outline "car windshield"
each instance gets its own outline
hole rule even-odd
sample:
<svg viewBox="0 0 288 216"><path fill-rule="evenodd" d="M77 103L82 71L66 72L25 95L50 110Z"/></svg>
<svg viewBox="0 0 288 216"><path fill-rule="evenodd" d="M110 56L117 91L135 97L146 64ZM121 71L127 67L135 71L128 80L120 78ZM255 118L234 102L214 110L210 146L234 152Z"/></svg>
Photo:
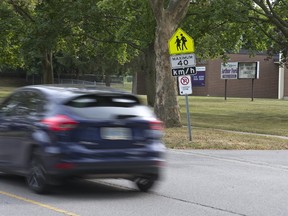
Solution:
<svg viewBox="0 0 288 216"><path fill-rule="evenodd" d="M140 104L138 98L131 95L85 95L83 96L77 97L70 100L64 104L69 109L78 115L84 118L95 119L108 119L136 117L150 117L154 116L152 110L148 107Z"/></svg>

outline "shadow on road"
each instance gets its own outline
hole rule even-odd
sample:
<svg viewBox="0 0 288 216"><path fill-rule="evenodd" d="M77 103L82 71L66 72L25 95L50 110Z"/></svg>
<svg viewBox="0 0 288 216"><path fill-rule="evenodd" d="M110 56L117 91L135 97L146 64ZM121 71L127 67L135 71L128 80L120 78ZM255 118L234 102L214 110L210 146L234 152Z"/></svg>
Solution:
<svg viewBox="0 0 288 216"><path fill-rule="evenodd" d="M82 179L71 179L73 180L68 180L64 183L60 185L51 187L50 192L43 196L68 199L91 199L91 198L100 200L107 199L128 199L135 196L139 197L140 196L145 195L145 193L142 193L135 189L126 187L121 187L121 186L105 182L104 179L94 181L90 180ZM0 181L3 187L7 193L11 191L7 191L10 187L13 188L13 193L15 193L15 189L21 191L21 193L25 192L29 193L34 194L31 190L30 192L26 184L25 179L26 178L7 174L0 173ZM4 186L7 185L7 187Z"/></svg>

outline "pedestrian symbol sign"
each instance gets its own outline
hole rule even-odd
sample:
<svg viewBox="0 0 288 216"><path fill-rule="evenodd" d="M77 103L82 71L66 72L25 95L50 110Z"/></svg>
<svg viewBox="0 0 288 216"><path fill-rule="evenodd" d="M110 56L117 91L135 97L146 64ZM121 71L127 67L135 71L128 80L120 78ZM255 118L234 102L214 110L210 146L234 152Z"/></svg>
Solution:
<svg viewBox="0 0 288 216"><path fill-rule="evenodd" d="M194 53L194 40L186 33L180 28L179 27L170 39L168 43L170 56L171 55L178 54L190 53Z"/></svg>

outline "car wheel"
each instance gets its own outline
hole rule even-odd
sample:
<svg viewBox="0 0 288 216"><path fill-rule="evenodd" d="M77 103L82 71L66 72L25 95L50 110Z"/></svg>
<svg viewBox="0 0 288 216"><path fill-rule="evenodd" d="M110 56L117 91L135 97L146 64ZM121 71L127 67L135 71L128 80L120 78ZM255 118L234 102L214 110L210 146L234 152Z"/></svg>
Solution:
<svg viewBox="0 0 288 216"><path fill-rule="evenodd" d="M149 191L149 188L150 190L153 186L155 182L155 179L151 177L140 177L136 179L135 182L137 186L140 191L145 192Z"/></svg>
<svg viewBox="0 0 288 216"><path fill-rule="evenodd" d="M35 158L34 157L31 161L29 172L26 178L26 182L27 182L29 188L33 191L39 194L43 194L47 192L48 192L47 176L45 174L45 170L43 166L39 160Z"/></svg>

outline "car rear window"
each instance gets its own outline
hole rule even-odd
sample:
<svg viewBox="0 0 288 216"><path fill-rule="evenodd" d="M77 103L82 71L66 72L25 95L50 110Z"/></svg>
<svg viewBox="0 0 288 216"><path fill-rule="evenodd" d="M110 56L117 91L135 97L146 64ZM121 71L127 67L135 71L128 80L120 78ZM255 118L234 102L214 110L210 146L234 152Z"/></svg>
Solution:
<svg viewBox="0 0 288 216"><path fill-rule="evenodd" d="M154 116L152 110L148 107L141 104L138 98L132 95L83 95L85 96L80 96L68 101L64 105L69 109L78 115L85 118L100 119L116 119L138 117L149 117Z"/></svg>

